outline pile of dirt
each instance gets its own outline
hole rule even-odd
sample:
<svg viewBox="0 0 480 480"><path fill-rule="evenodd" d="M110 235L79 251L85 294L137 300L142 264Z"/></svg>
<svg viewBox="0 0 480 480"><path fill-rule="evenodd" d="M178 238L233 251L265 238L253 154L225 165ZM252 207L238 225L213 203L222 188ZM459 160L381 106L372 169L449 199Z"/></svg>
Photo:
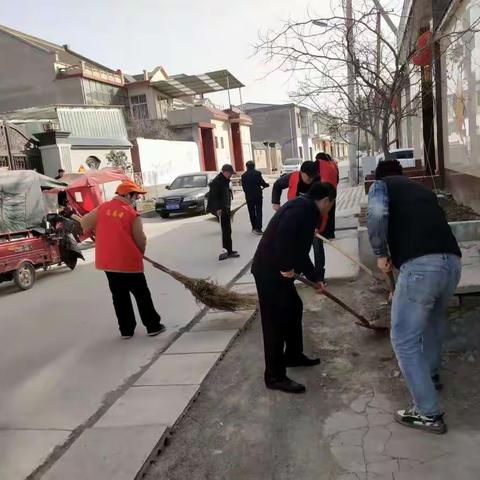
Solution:
<svg viewBox="0 0 480 480"><path fill-rule="evenodd" d="M451 222L465 221L478 220L480 219L480 215L470 208L464 205L457 203L451 194L447 193L439 194L438 199L440 205L446 213L448 221Z"/></svg>

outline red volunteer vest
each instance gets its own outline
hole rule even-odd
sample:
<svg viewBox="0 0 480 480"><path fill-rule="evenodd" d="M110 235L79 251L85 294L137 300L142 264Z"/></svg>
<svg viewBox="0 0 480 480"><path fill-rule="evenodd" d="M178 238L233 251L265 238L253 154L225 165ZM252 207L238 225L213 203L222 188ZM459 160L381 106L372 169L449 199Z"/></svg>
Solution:
<svg viewBox="0 0 480 480"><path fill-rule="evenodd" d="M333 161L319 160L319 173L321 182L328 183L330 184L336 189L338 185L338 175L336 163Z"/></svg>
<svg viewBox="0 0 480 480"><path fill-rule="evenodd" d="M132 233L133 223L139 214L129 205L119 199L114 199L99 206L97 212L96 239L96 268L104 271L128 273L137 273L144 272L143 257L134 240Z"/></svg>
<svg viewBox="0 0 480 480"><path fill-rule="evenodd" d="M290 176L287 196L288 200L292 200L297 197L298 185L300 178L300 171L294 171ZM317 230L320 233L324 231L326 227L328 220L328 215L321 216L321 221L319 226Z"/></svg>
<svg viewBox="0 0 480 480"><path fill-rule="evenodd" d="M300 179L300 171L295 171L290 175L289 180L288 190L287 197L288 200L292 200L297 197L298 186Z"/></svg>

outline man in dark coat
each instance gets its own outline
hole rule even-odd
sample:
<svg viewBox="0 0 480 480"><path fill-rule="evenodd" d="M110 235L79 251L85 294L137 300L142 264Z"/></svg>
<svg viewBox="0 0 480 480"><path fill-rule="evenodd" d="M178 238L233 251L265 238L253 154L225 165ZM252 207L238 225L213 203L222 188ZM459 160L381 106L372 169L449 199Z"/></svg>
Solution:
<svg viewBox="0 0 480 480"><path fill-rule="evenodd" d="M233 251L232 241L231 218L231 214L230 210L231 206L230 179L235 172L231 164L224 164L220 173L214 178L210 184L210 188L208 196L208 210L218 218L221 225L222 235L222 243L224 251L219 256L220 261L230 258L236 258L240 256L237 251Z"/></svg>
<svg viewBox="0 0 480 480"><path fill-rule="evenodd" d="M294 273L302 273L310 280L317 283L319 292L323 291L323 284L319 282L313 265L309 256L315 230L319 224L320 216L328 213L335 199L335 190L331 185L315 182L307 193L288 202L279 209L270 222L257 248L251 270L255 278L260 306L265 355L265 374L264 378L267 388L293 393L301 393L305 391L304 386L289 379L286 374L286 367L312 366L318 364L321 360L308 358L303 352L303 341L302 324L303 304L294 285Z"/></svg>
<svg viewBox="0 0 480 480"><path fill-rule="evenodd" d="M246 163L247 171L242 176L242 187L244 191L252 227L252 232L259 235L263 235L262 226L263 198L263 189L269 187L269 184L265 182L261 173L255 169L255 165L253 161L249 161Z"/></svg>

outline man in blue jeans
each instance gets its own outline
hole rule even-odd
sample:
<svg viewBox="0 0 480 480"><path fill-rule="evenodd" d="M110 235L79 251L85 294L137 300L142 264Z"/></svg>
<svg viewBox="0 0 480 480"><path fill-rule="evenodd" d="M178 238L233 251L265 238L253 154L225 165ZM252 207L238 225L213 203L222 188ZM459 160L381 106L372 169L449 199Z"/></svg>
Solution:
<svg viewBox="0 0 480 480"><path fill-rule="evenodd" d="M445 214L438 204L436 196L432 191L402 175L402 167L397 160L380 162L376 171L376 180L369 193L368 218L368 230L371 245L377 258L378 267L388 274L395 266L399 274L392 304L391 341L401 370L413 399L413 406L396 412L393 418L402 425L441 434L447 432L439 402L437 389L440 385L438 373L441 364L443 323L447 307L459 281L461 272L461 253L456 240L447 222Z"/></svg>

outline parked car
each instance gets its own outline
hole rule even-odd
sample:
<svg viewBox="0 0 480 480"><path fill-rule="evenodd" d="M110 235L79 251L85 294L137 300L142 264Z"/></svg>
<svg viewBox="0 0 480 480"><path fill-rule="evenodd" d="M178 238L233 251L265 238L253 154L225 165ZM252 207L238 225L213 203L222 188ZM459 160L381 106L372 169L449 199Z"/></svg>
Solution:
<svg viewBox="0 0 480 480"><path fill-rule="evenodd" d="M393 158L398 160L404 168L413 167L415 166L414 152L413 148L404 148L400 149L394 149L390 150L390 154L394 157ZM381 153L376 156L376 164L384 160L384 153Z"/></svg>
<svg viewBox="0 0 480 480"><path fill-rule="evenodd" d="M207 207L208 201L209 184L218 173L216 172L195 172L197 173L184 174L177 177L170 185L165 188L170 192L157 198L155 206L156 212L163 218L167 218L173 213L178 214L197 213L204 214L208 213ZM233 190L230 185L231 195L233 199Z"/></svg>
<svg viewBox="0 0 480 480"><path fill-rule="evenodd" d="M280 170L280 175L283 175L291 173L300 169L301 165L302 164L304 160L300 158L286 158L288 159L282 160L282 164Z"/></svg>

